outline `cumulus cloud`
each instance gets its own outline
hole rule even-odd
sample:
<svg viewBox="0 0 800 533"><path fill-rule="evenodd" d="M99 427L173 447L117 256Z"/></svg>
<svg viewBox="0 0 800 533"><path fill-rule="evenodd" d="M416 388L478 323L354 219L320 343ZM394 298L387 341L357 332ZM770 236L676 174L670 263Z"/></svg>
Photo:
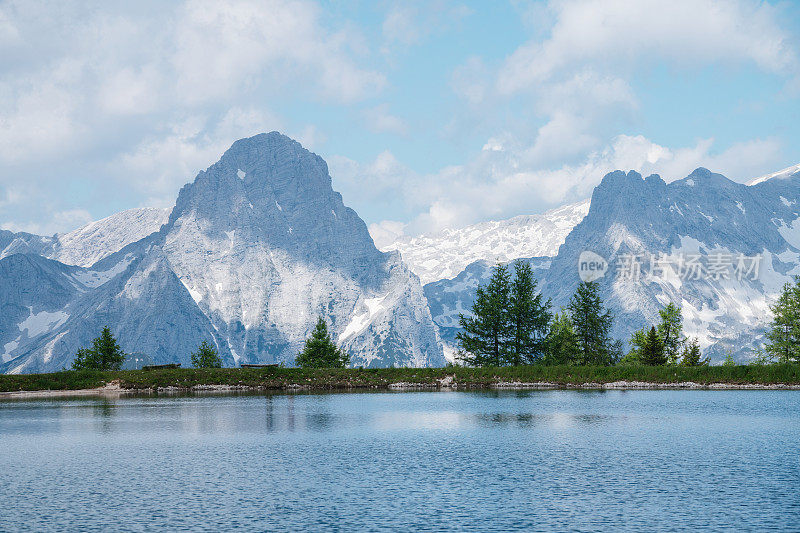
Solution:
<svg viewBox="0 0 800 533"><path fill-rule="evenodd" d="M400 200L396 194L404 195L409 191L419 182L419 176L409 168L399 162L390 151L386 150L379 154L371 163L363 164L342 156L332 156L328 162L335 189L340 190L346 200L351 201L351 205L358 205L358 200L369 201L381 200L386 202Z"/></svg>
<svg viewBox="0 0 800 533"><path fill-rule="evenodd" d="M798 57L790 36L781 23L781 8L753 0L643 0L635 3L622 0L555 0L534 6L526 19L536 23L536 35L495 66L474 55L452 73L451 86L471 111L468 121L485 111L483 124L494 130L482 150L463 164L423 177L428 203L422 212L404 228L408 233L428 232L490 218L536 212L563 202L584 199L607 172L619 169L661 174L668 180L681 178L700 165L741 181L772 169L781 159L782 144L778 138L758 138L740 142L720 151L712 139L700 139L693 145L675 148L661 145L640 135L619 135L626 131L635 131L641 104L631 82L638 69L666 63L680 68L727 65L751 65L763 71L777 74L791 84L798 76ZM503 116L500 129L491 121L505 105L513 107L522 118L518 123ZM406 185L405 199L412 205L421 204L415 185Z"/></svg>
<svg viewBox="0 0 800 533"><path fill-rule="evenodd" d="M162 205L184 183L215 160L237 138L279 128L313 147L326 137L312 125L288 127L271 112L271 100L291 90L293 97L322 104L344 105L377 95L386 84L384 74L363 66L369 53L358 30L348 23L333 25L315 2L308 0L190 0L168 4L148 0L135 4L104 4L90 8L79 2L11 1L0 4L0 186L16 183L23 171L25 180L36 183L25 200L31 209L5 209L4 218L16 217L19 223L50 215L53 205L45 209L44 195L50 187L63 187L67 166L84 188L102 189L112 179L133 198ZM60 223L69 225L79 220L61 216ZM400 127L385 121L384 127Z"/></svg>
<svg viewBox="0 0 800 533"><path fill-rule="evenodd" d="M122 180L125 175L147 176L146 180L134 181L133 186L147 196L144 204L148 206L166 207L174 203L175 193L181 186L189 181L201 170L212 164L237 139L248 136L255 132L265 132L282 129L282 123L277 117L263 110L252 108L231 108L217 122L202 116L192 116L170 126L168 130L143 140L130 151L122 153L107 169L110 175L117 174ZM310 137L309 132L305 130L297 138Z"/></svg>
<svg viewBox="0 0 800 533"><path fill-rule="evenodd" d="M390 7L386 14L381 27L384 41L383 51L387 52L393 48L402 47L406 48L411 46L420 44L425 38L434 33L443 31L458 23L465 17L471 14L473 10L462 4L445 0L430 0L426 1L408 1L401 3L396 3Z"/></svg>
<svg viewBox="0 0 800 533"><path fill-rule="evenodd" d="M622 0L549 1L548 7L555 22L546 40L532 40L519 48L505 61L497 79L497 87L500 93L512 93L546 82L579 65L591 65L595 68L626 71L659 58L683 65L699 65L722 62L738 64L746 60L765 70L775 72L796 71L798 58L789 43L789 36L779 23L781 15L776 8L764 2L749 0L672 0L668 2L657 0L641 0L634 2Z"/></svg>
<svg viewBox="0 0 800 533"><path fill-rule="evenodd" d="M743 182L771 167L780 152L781 144L777 139L758 139L737 144L723 151L714 151L714 139L702 139L692 146L673 149L660 145L642 136L618 135L607 147L591 152L580 162L551 169L525 165L528 154L510 149L496 138L488 142L479 155L464 165L449 167L434 175L420 176L409 175L409 180L393 182L377 179L383 193L396 196L404 198L409 205L423 206L420 213L406 225L387 220L369 227L377 242L390 242L403 234L434 233L447 227L458 227L488 219L540 212L551 207L588 198L604 175L615 170L635 170L645 175L658 173L668 182L683 178L700 165ZM370 188L371 165L361 170L363 188Z"/></svg>
<svg viewBox="0 0 800 533"><path fill-rule="evenodd" d="M398 221L385 220L380 222L371 224L369 226L369 232L376 246L380 249L394 242L399 238L404 235L406 223Z"/></svg>
<svg viewBox="0 0 800 533"><path fill-rule="evenodd" d="M400 135L404 135L408 132L408 127L404 120L390 113L387 104L382 104L368 109L364 111L364 119L369 130L376 133L392 133Z"/></svg>

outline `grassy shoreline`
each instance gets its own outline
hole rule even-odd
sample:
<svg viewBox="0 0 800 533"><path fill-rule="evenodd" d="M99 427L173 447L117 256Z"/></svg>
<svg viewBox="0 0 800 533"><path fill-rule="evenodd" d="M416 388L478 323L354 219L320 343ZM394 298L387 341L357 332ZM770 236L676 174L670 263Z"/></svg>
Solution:
<svg viewBox="0 0 800 533"><path fill-rule="evenodd" d="M163 369L144 371L68 371L46 374L0 375L0 392L33 391L61 391L94 389L114 383L125 391L198 390L215 387L273 391L310 390L395 389L434 388L483 389L535 384L561 388L584 388L587 384L600 385L621 382L636 382L665 386L691 382L703 386L718 384L737 386L759 385L766 386L780 385L800 386L800 364L782 364L761 366L671 367L615 366L611 367L533 366L489 368L359 369L303 369L293 368Z"/></svg>

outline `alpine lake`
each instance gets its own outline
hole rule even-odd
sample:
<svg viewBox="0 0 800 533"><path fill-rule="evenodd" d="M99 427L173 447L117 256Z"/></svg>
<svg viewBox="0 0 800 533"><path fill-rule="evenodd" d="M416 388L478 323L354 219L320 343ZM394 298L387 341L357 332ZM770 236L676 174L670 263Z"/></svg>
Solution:
<svg viewBox="0 0 800 533"><path fill-rule="evenodd" d="M517 391L288 394L162 395L0 401L0 531L426 531L799 530L800 522L800 391L620 391Z"/></svg>

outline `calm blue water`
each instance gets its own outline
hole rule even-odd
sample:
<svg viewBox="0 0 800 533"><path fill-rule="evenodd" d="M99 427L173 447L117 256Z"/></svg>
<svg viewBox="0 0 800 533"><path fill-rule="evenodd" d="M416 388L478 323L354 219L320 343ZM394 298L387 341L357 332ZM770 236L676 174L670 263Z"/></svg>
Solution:
<svg viewBox="0 0 800 533"><path fill-rule="evenodd" d="M511 530L800 530L800 391L619 391L597 392L541 391L497 393L399 393L57 400L0 402L0 531L89 530L143 531L157 529L209 531L230 530L352 531Z"/></svg>

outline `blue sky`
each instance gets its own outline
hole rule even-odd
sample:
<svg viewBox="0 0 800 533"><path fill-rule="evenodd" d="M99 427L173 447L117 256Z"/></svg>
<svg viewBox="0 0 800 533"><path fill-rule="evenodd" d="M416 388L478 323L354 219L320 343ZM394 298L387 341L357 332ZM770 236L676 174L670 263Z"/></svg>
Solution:
<svg viewBox="0 0 800 533"><path fill-rule="evenodd" d="M745 0L574 0L491 2L316 2L308 1L60 2L0 1L0 227L46 234L68 230L129 207L171 206L180 187L215 161L235 139L274 129L290 135L328 160L335 187L369 224L377 241L543 210L586 198L605 173L618 168L660 173L669 182L703 165L741 182L800 162L800 3Z"/></svg>

